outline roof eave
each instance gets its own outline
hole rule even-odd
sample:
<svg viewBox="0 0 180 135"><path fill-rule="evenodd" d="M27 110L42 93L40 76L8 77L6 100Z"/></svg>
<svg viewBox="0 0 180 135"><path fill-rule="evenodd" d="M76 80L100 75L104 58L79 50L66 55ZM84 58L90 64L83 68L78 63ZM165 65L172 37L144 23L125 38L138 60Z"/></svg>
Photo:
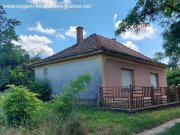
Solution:
<svg viewBox="0 0 180 135"><path fill-rule="evenodd" d="M27 65L28 67L33 68L42 66L50 64L52 64L64 61L80 58L93 55L97 54L102 53L113 56L120 57L122 58L123 57L129 60L135 61L141 63L150 65L159 67L164 68L166 68L167 65L162 63L159 63L147 60L137 57L123 53L120 53L116 51L109 50L103 47L99 49L100 50L86 52L84 53L74 55L66 57L65 57L58 59L51 60L44 62L35 63L31 63Z"/></svg>
<svg viewBox="0 0 180 135"><path fill-rule="evenodd" d="M76 55L78 54L70 56L59 59L56 59L44 62L38 63L32 63L31 65L31 63L27 65L28 67L33 68L42 66L50 64L52 64L64 61L75 59L84 57L93 55L98 54L104 52L101 50L99 50L95 51L91 51L87 53L88 52L80 54Z"/></svg>
<svg viewBox="0 0 180 135"><path fill-rule="evenodd" d="M107 50L108 49L104 50L104 53L108 55L116 56L117 57L122 57L120 58L125 57L127 59L138 62L145 64L146 64L159 67L164 68L166 68L167 65L163 63L159 63L147 60L139 58L140 57L137 57L123 53L115 52L117 51Z"/></svg>

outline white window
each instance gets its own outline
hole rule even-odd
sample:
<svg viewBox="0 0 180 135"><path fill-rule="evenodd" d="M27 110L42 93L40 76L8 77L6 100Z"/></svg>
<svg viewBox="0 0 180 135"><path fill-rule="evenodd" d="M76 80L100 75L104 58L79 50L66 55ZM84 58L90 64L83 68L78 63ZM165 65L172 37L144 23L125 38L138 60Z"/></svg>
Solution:
<svg viewBox="0 0 180 135"><path fill-rule="evenodd" d="M122 88L124 86L130 86L131 85L132 87L133 83L133 71L131 70L121 69L121 84Z"/></svg>
<svg viewBox="0 0 180 135"><path fill-rule="evenodd" d="M48 68L44 68L44 76L47 76L48 74Z"/></svg>
<svg viewBox="0 0 180 135"><path fill-rule="evenodd" d="M154 73L152 73L150 74L151 86L153 86L155 88L159 87L158 86L158 75Z"/></svg>

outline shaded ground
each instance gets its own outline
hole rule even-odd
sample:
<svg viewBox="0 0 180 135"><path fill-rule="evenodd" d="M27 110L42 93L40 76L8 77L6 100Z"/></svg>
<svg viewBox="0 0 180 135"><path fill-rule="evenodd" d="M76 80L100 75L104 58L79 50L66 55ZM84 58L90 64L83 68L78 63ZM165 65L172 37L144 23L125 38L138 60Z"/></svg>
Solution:
<svg viewBox="0 0 180 135"><path fill-rule="evenodd" d="M177 124L171 128L165 130L165 132L157 134L158 135L179 135L180 133L180 123Z"/></svg>

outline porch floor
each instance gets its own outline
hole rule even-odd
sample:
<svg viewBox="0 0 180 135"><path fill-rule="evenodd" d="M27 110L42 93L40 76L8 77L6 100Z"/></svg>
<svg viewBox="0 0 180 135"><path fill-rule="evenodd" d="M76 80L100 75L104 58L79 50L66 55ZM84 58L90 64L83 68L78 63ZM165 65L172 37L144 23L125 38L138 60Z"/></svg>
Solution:
<svg viewBox="0 0 180 135"><path fill-rule="evenodd" d="M109 111L107 110L111 111L124 112L131 113L145 111L147 110L158 109L166 107L175 106L180 106L180 102L171 102L169 103L159 104L151 106L141 107L132 109L126 108L122 108L108 107L101 107L100 109L104 110L105 112L106 110Z"/></svg>

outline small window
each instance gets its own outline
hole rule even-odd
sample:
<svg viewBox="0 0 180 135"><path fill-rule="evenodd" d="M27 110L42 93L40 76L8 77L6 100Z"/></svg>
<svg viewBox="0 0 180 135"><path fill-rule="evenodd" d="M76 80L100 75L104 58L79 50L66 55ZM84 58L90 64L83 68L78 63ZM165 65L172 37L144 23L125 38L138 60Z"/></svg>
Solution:
<svg viewBox="0 0 180 135"><path fill-rule="evenodd" d="M152 73L150 74L151 86L153 86L155 88L159 87L158 86L158 75L156 73Z"/></svg>
<svg viewBox="0 0 180 135"><path fill-rule="evenodd" d="M127 86L129 87L130 85L133 86L133 71L132 70L122 69L121 70L121 85L122 87Z"/></svg>
<svg viewBox="0 0 180 135"><path fill-rule="evenodd" d="M48 68L44 68L44 76L47 76L48 74Z"/></svg>

